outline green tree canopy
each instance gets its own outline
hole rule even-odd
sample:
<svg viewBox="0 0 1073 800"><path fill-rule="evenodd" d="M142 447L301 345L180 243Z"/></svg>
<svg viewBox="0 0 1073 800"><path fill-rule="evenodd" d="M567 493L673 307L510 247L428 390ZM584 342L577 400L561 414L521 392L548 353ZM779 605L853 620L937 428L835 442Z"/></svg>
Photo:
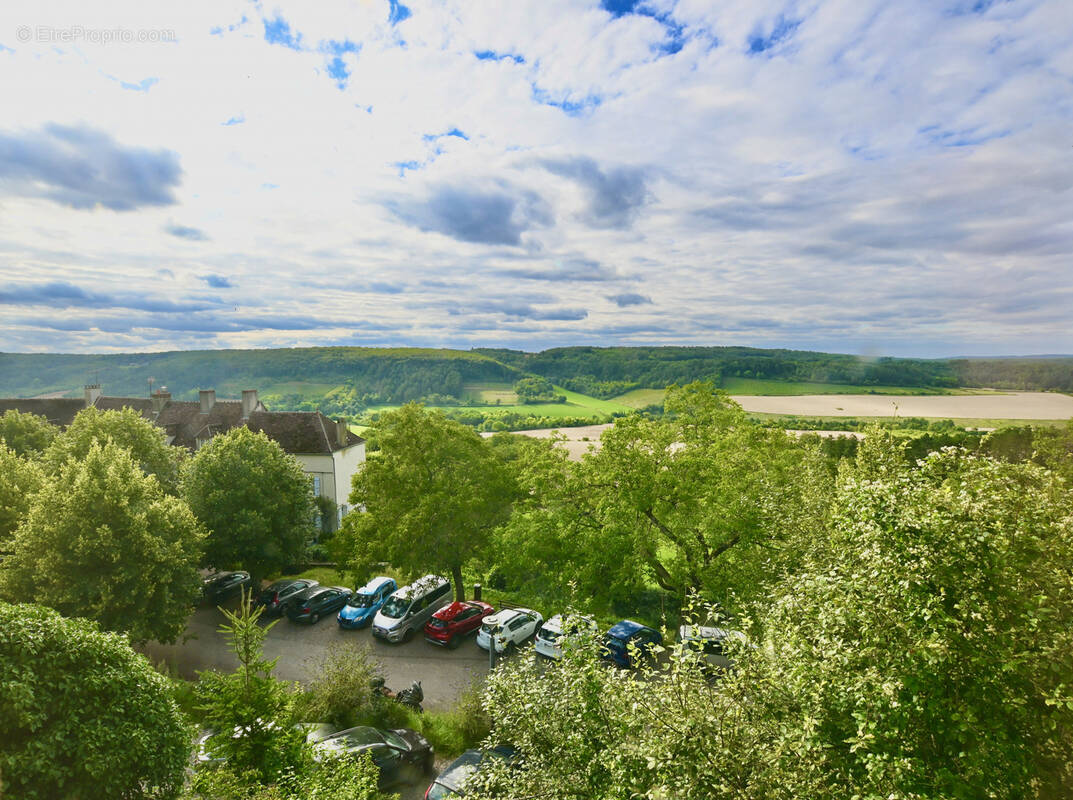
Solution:
<svg viewBox="0 0 1073 800"><path fill-rule="evenodd" d="M5 797L38 800L77 798L81 800L116 800L122 798L175 798L182 787L192 736L163 676L154 671L146 659L133 651L125 637L100 631L92 621L65 618L40 606L0 604L0 718L4 722L0 740L0 789Z"/></svg>
<svg viewBox="0 0 1073 800"><path fill-rule="evenodd" d="M22 413L15 409L9 409L0 418L0 440L18 455L36 455L44 452L59 433L59 428L49 422L45 417L28 413Z"/></svg>
<svg viewBox="0 0 1073 800"><path fill-rule="evenodd" d="M132 409L101 411L91 406L78 413L68 428L55 438L44 454L44 463L49 472L58 473L64 464L71 460L78 461L84 459L93 445L110 441L128 450L135 463L144 473L154 475L168 494L177 494L179 465L183 451L167 444L164 432Z"/></svg>
<svg viewBox="0 0 1073 800"><path fill-rule="evenodd" d="M862 462L841 475L828 537L817 536L799 568L754 603L755 617L737 620L752 638L730 648L736 668L708 684L684 647L640 679L597 667L597 643L568 650L561 663L545 669L528 661L509 662L492 673L486 698L496 738L519 747L523 757L488 798L775 798L945 800L965 798L1065 798L1073 793L1073 527L1068 486L1032 464L1005 464L952 449L931 455L917 468L894 456L876 461L863 449Z"/></svg>
<svg viewBox="0 0 1073 800"><path fill-rule="evenodd" d="M351 504L365 508L365 513L347 515L339 540L350 564L357 571L374 562L386 561L414 575L442 569L451 575L459 600L466 596L461 567L488 547L490 531L507 517L515 486L508 471L484 440L475 432L437 412L410 404L381 416L375 431L382 450L354 476Z"/></svg>
<svg viewBox="0 0 1073 800"><path fill-rule="evenodd" d="M221 569L247 569L256 579L275 573L300 560L314 529L315 512L311 481L298 462L264 434L239 427L214 438L188 461L183 472L182 492L191 509L208 530L203 563Z"/></svg>
<svg viewBox="0 0 1073 800"><path fill-rule="evenodd" d="M566 396L556 395L553 384L547 378L536 376L527 376L517 381L513 388L519 399L524 403L547 403L564 401Z"/></svg>
<svg viewBox="0 0 1073 800"><path fill-rule="evenodd" d="M45 476L37 464L19 456L0 441L0 549L6 549L16 529L28 512L33 494L41 487Z"/></svg>
<svg viewBox="0 0 1073 800"><path fill-rule="evenodd" d="M199 597L201 588L197 566L204 534L185 502L163 492L155 477L144 475L126 450L113 443L92 445L82 461L70 461L33 496L27 515L15 533L12 555L0 571L0 588L9 600L32 600L67 615L93 618L103 629L129 633L133 641L173 641L184 629L189 613Z"/></svg>
<svg viewBox="0 0 1073 800"><path fill-rule="evenodd" d="M693 589L724 603L732 592L742 598L773 582L782 570L790 569L802 544L822 525L830 495L831 478L818 447L797 442L779 430L762 428L749 420L737 405L705 383L670 388L666 400L667 415L657 419L636 415L620 419L601 436L602 447L575 464L542 456L522 468L529 487L501 538L499 550L540 565L540 570L575 575L586 594L614 599L634 595L651 580L681 600ZM532 469L550 468L552 479L539 479Z"/></svg>

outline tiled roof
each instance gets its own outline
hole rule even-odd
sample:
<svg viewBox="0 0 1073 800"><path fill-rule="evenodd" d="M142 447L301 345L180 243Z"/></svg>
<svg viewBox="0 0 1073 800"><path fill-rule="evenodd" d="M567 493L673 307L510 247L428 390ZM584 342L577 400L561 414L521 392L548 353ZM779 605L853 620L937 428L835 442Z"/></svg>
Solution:
<svg viewBox="0 0 1073 800"><path fill-rule="evenodd" d="M337 440L335 421L325 417L319 412L277 412L261 411L251 413L248 425L252 430L264 432L268 437L278 442L286 452L307 454L322 453L330 453L341 448ZM365 440L348 430L347 447L359 443Z"/></svg>
<svg viewBox="0 0 1073 800"><path fill-rule="evenodd" d="M163 429L170 444L194 450L199 442L244 424L253 430L263 432L290 454L329 454L343 447L337 442L337 423L318 412L274 412L263 410L252 411L248 421L243 421L241 401L216 400L207 414L201 413L201 402L167 400L159 414L154 415L152 400L145 398L125 398L100 396L94 405L102 410L134 409ZM72 398L52 398L48 399L0 399L0 414L10 409L37 414L62 427L68 426L79 411L85 408L85 400ZM365 439L348 430L346 447L359 444Z"/></svg>
<svg viewBox="0 0 1073 800"><path fill-rule="evenodd" d="M83 399L68 398L50 398L46 399L0 399L0 415L9 410L15 410L25 413L30 413L44 417L53 424L63 427L70 425L77 413L85 408L85 403Z"/></svg>

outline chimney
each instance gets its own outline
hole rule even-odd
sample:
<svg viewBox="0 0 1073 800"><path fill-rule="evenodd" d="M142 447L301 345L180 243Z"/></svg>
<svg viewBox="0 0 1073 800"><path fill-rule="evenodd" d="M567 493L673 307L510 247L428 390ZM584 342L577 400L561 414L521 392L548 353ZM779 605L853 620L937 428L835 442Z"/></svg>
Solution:
<svg viewBox="0 0 1073 800"><path fill-rule="evenodd" d="M215 390L199 390L200 409L200 413L207 415L215 404Z"/></svg>
<svg viewBox="0 0 1073 800"><path fill-rule="evenodd" d="M152 408L154 415L159 415L164 408L171 400L171 394L166 389L166 387L162 387L161 389L153 393L152 398Z"/></svg>
<svg viewBox="0 0 1073 800"><path fill-rule="evenodd" d="M336 436L338 447L346 447L349 440L349 430L346 418L340 418L336 420Z"/></svg>
<svg viewBox="0 0 1073 800"><path fill-rule="evenodd" d="M242 419L247 420L258 405L258 398L256 388L251 390L243 390L241 395L242 409Z"/></svg>
<svg viewBox="0 0 1073 800"><path fill-rule="evenodd" d="M84 385L84 395L85 405L87 408L95 405L96 401L101 397L101 384L97 383L98 384Z"/></svg>

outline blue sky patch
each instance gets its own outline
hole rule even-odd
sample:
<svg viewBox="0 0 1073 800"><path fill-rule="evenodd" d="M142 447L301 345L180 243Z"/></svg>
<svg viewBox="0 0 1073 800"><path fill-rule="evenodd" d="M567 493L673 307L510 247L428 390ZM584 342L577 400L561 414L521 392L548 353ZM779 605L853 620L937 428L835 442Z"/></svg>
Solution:
<svg viewBox="0 0 1073 800"><path fill-rule="evenodd" d="M512 53L502 53L492 50L481 50L479 51L474 51L474 56L480 60L493 60L497 61L504 60L508 60L512 61L516 64L522 64L526 63L525 58L520 55Z"/></svg>
<svg viewBox="0 0 1073 800"><path fill-rule="evenodd" d="M569 116L581 116L593 110L602 104L603 98L591 94L580 98L575 98L569 93L562 93L554 94L532 84L532 99L540 104L558 108Z"/></svg>
<svg viewBox="0 0 1073 800"><path fill-rule="evenodd" d="M242 124L246 121L245 115L240 113L239 115L230 117L227 121L221 123L222 126L233 126L237 125Z"/></svg>
<svg viewBox="0 0 1073 800"><path fill-rule="evenodd" d="M272 20L264 19L264 40L270 44L278 44L294 50L301 50L301 33L292 32L289 24L279 14Z"/></svg>
<svg viewBox="0 0 1073 800"><path fill-rule="evenodd" d="M769 51L790 38L801 24L802 20L798 19L789 19L780 14L770 31L765 34L762 28L757 28L747 41L748 52L755 55Z"/></svg>
<svg viewBox="0 0 1073 800"><path fill-rule="evenodd" d="M391 25L396 25L412 16L412 11L398 0L389 0L390 7L388 20Z"/></svg>

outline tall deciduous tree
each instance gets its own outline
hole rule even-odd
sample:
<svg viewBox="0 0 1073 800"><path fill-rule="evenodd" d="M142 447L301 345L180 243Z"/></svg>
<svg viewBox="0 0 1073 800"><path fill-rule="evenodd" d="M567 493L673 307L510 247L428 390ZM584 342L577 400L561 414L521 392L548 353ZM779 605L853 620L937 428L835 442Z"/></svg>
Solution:
<svg viewBox="0 0 1073 800"><path fill-rule="evenodd" d="M75 798L82 800L114 800L118 798L175 798L182 789L192 736L164 678L144 658L133 651L124 636L101 632L92 621L65 618L41 606L0 604L0 717L4 723L0 742L0 791L6 797L40 800Z"/></svg>
<svg viewBox="0 0 1073 800"><path fill-rule="evenodd" d="M19 456L0 441L0 549L7 549L10 545L9 541L28 512L33 494L40 489L45 476L37 464Z"/></svg>
<svg viewBox="0 0 1073 800"><path fill-rule="evenodd" d="M341 541L350 563L356 568L384 560L414 575L434 569L448 571L454 583L456 598L465 599L462 566L488 546L490 531L507 517L515 486L507 469L477 433L435 411L410 403L397 410L382 415L375 429L381 452L355 475L350 500L355 507L364 507L365 513L347 516Z"/></svg>
<svg viewBox="0 0 1073 800"><path fill-rule="evenodd" d="M300 560L313 531L315 512L311 480L303 472L298 462L262 433L239 427L214 438L199 450L184 468L182 492L194 513L210 532L205 545L203 564L222 569L242 568L249 571L256 581Z"/></svg>
<svg viewBox="0 0 1073 800"><path fill-rule="evenodd" d="M45 417L29 413L24 413L14 409L9 409L0 418L0 439L12 450L20 456L41 454L59 433L59 428L49 422Z"/></svg>
<svg viewBox="0 0 1073 800"><path fill-rule="evenodd" d="M763 428L749 420L737 405L705 383L668 391L665 417L653 419L637 415L620 419L602 435L602 447L565 471L563 462L548 461L558 480L534 483L502 537L508 550L553 559L548 565L553 571L576 574L585 591L617 600L635 593L650 579L682 601L692 589L724 602L731 592L742 597L771 584L792 562L801 545L822 524L830 494L831 478L818 447L796 442L783 431ZM556 548L570 561L555 565Z"/></svg>
<svg viewBox="0 0 1073 800"><path fill-rule="evenodd" d="M177 494L180 461L183 450L167 445L164 432L132 409L102 411L91 407L78 413L68 428L55 438L43 455L45 466L50 472L57 473L66 462L84 459L94 444L103 444L110 441L128 450L134 462L144 473L154 475L164 490L170 494Z"/></svg>
<svg viewBox="0 0 1073 800"><path fill-rule="evenodd" d="M0 572L0 588L9 600L29 600L52 607L64 615L86 617L97 621L103 629L129 633L133 641L173 641L183 630L190 612L199 597L201 586L197 566L204 534L186 503L163 492L155 477L144 475L126 450L112 443L92 445L82 461L65 463L59 475L48 481L32 499L28 513L15 533L12 554Z"/></svg>

